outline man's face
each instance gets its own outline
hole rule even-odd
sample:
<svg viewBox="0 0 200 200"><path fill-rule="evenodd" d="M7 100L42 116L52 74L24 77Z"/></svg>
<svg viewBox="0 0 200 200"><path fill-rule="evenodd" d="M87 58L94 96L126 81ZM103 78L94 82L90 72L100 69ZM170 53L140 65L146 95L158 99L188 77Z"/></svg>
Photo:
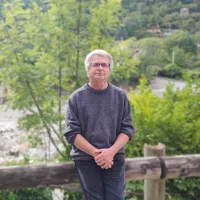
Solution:
<svg viewBox="0 0 200 200"><path fill-rule="evenodd" d="M107 81L108 77L109 79L110 71L110 62L109 58L104 56L94 55L90 61L90 65L88 69L88 75L91 80L96 81ZM100 65L101 64L103 65Z"/></svg>

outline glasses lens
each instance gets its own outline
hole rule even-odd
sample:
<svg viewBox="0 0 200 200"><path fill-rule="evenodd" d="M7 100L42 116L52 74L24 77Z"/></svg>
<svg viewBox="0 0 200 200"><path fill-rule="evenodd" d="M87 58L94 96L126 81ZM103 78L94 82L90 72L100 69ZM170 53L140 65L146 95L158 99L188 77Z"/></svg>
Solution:
<svg viewBox="0 0 200 200"><path fill-rule="evenodd" d="M102 66L103 68L108 67L111 65L107 63L92 63L91 66L94 67L98 67Z"/></svg>
<svg viewBox="0 0 200 200"><path fill-rule="evenodd" d="M107 63L101 63L102 68L103 67L107 67Z"/></svg>

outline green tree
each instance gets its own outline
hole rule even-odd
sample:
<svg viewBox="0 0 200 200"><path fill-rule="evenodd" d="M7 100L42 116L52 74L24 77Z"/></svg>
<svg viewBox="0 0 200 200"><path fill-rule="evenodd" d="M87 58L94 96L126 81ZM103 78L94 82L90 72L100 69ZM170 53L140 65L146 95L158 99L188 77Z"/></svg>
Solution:
<svg viewBox="0 0 200 200"><path fill-rule="evenodd" d="M200 31L197 32L195 33L194 38L194 39L196 43L200 43ZM200 22L199 24L199 30L200 30Z"/></svg>
<svg viewBox="0 0 200 200"><path fill-rule="evenodd" d="M131 38L131 39L125 41L117 42L113 48L111 49L111 53L115 62L114 65L114 69L111 75L112 82L116 83L117 84L124 82L129 85L130 84L137 81L139 77L138 71L138 67L140 62L135 56L135 54L137 54L136 50L137 46L138 46L137 41L135 38Z"/></svg>
<svg viewBox="0 0 200 200"><path fill-rule="evenodd" d="M20 119L20 124L27 129L33 129L42 133L46 132L54 146L62 157L68 157L70 147L67 145L63 136L63 122L64 118L62 110L63 104L68 99L62 95L70 92L81 85L85 82L87 77L84 68L84 60L86 53L95 48L110 48L110 44L114 41L114 36L119 23L117 14L120 7L120 1L116 0L96 2L92 1L72 0L68 1L68 5L64 0L53 1L48 2L49 7L45 11L33 1L25 10L23 2L19 1L4 4L4 8L3 12L4 20L0 27L2 32L1 45L4 54L1 55L0 60L2 68L1 79L11 90L10 99L12 99L12 108L27 111L26 115Z"/></svg>
<svg viewBox="0 0 200 200"><path fill-rule="evenodd" d="M172 59L174 59L174 63L179 66L181 67L185 67L185 59L184 55L185 57L184 50L177 47L176 46L173 50L174 54L174 58Z"/></svg>
<svg viewBox="0 0 200 200"><path fill-rule="evenodd" d="M54 145L58 152L63 155L60 148L56 145L56 139L52 137L53 132L66 149L67 147L60 130L56 130L55 126L63 117L60 112L55 112L56 102L58 98L57 91L53 87L58 79L56 74L54 72L54 67L52 58L47 56L46 50L49 44L45 41L48 40L48 34L42 25L42 22L44 13L41 12L39 7L35 4L33 4L31 9L23 10L21 2L13 4L5 4L4 17L4 22L1 26L3 34L2 48L4 52L2 58L3 70L2 77L4 82L9 85L9 87L12 91L11 96L13 100L11 108L24 110L28 111L27 115L20 120L20 122L25 128L29 129L34 127L40 130L39 127L43 127Z"/></svg>
<svg viewBox="0 0 200 200"><path fill-rule="evenodd" d="M190 52L196 54L197 52L197 47L195 41L191 38L187 32L183 31L175 31L175 32L165 39L165 44L168 50L168 52L172 52L173 48L177 46L178 47L183 49L185 53Z"/></svg>
<svg viewBox="0 0 200 200"><path fill-rule="evenodd" d="M154 75L158 74L158 72L163 70L165 65L169 62L169 58L168 54L165 49L163 44L162 40L161 40L157 38L145 38L140 41L140 45L141 53L140 58L141 62L139 70L140 70L140 74L144 74L148 79L148 80L152 78L152 75Z"/></svg>
<svg viewBox="0 0 200 200"><path fill-rule="evenodd" d="M87 32L88 31L89 33L88 42L91 50L96 49L101 49L99 48L107 49L109 50L112 46L114 42L114 37L120 24L119 17L120 19L121 13L121 1L119 0L111 0L109 1L105 0L101 0L95 7L91 8L92 15L91 20L89 24Z"/></svg>

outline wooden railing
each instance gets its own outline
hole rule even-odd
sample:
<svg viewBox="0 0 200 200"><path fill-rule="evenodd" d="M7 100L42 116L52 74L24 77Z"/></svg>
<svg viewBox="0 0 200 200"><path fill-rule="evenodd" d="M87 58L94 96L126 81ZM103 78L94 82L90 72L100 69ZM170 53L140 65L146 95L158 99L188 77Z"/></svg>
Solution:
<svg viewBox="0 0 200 200"><path fill-rule="evenodd" d="M153 188L154 186L163 188L157 188L157 190L165 192L163 191L164 184L160 184L160 183L156 185L156 181L160 181L162 182L166 179L174 178L189 177L200 177L200 154L194 155L168 156L154 156L139 158L127 158L125 165L126 179L127 181L136 180L142 180L149 181L154 180L150 183L151 187L149 191L147 187L143 193L149 193L154 192L155 188ZM51 164L43 164L22 166L18 166L0 167L0 190L9 189L31 188L44 187L55 187L61 185L68 185L78 183L78 179L74 165L72 162L65 162L67 163ZM157 196L152 199L157 200L163 200L165 195L151 194L147 194L149 195L144 195L146 200L150 199L149 196L155 195ZM159 148L156 145L155 151L159 151L163 148ZM154 150L154 147L149 148ZM148 187L148 181L146 186Z"/></svg>

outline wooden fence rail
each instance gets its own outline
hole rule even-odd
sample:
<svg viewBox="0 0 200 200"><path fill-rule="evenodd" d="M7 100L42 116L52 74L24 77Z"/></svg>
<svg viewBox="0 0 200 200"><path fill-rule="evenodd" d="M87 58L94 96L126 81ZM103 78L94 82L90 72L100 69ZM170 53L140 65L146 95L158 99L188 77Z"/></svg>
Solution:
<svg viewBox="0 0 200 200"><path fill-rule="evenodd" d="M73 184L78 182L78 179L73 162L65 162L67 163L51 164L43 164L35 165L4 167L0 167L0 190L9 189L31 188L42 187L55 187L60 185ZM126 180L152 180L160 179L161 175L165 179L173 178L188 177L200 177L200 154L195 155L171 156L156 157L156 156L151 157L137 158L130 158L126 159L125 167L126 175Z"/></svg>

